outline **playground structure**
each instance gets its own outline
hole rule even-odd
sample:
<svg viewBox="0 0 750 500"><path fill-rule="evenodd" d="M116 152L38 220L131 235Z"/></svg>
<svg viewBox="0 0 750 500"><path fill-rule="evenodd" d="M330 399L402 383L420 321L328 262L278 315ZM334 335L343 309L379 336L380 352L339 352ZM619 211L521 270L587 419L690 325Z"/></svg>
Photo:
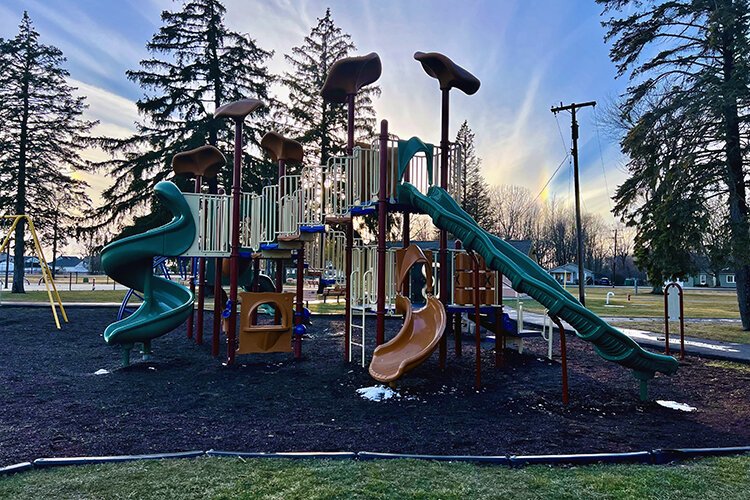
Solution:
<svg viewBox="0 0 750 500"><path fill-rule="evenodd" d="M198 296L197 343L202 343L203 311L206 283L206 259L215 259L213 270L228 267L229 294L224 300L221 273L214 271L214 318L211 354L219 355L222 316L225 320L226 363L232 365L237 354L291 350L300 360L305 332L303 299L304 271L325 283L345 289L344 360L352 361L354 348L358 347L363 366L366 360L366 317L375 312L375 345L370 372L378 381L393 382L439 349L439 367L445 368L448 334L454 334L456 356L461 356L461 316L475 322L476 386L481 386L481 328L494 334L496 364L500 362L507 338L513 335L503 322L502 283L506 276L514 288L543 304L561 332L564 319L605 359L630 368L641 383L641 396L645 398L646 382L658 372L673 374L678 367L674 358L643 351L638 344L590 312L533 261L501 239L485 232L460 207L462 156L458 146L449 142L449 101L451 88L471 95L479 91L480 80L442 54L417 52L414 56L428 75L438 80L442 98L440 146L417 139L401 140L389 131L387 121L382 120L378 137L369 143L355 143L355 97L362 88L377 81L383 69L377 53L339 60L331 68L320 95L329 102L347 104L348 123L346 154L331 158L326 165L303 165L297 175L287 173L287 162L303 163L303 146L274 132L267 133L260 144L278 165L278 182L255 193L241 192L242 125L246 117L264 104L254 98L235 102L215 110L215 119L231 119L236 125L232 193L204 192L201 181L226 162L216 147L208 145L175 156L174 173L195 176L195 192L181 194L173 184L158 183L156 191L176 217L169 225L107 245L101 256L111 277L143 293L143 306L130 317L110 326L105 333L106 342L122 344L128 353L134 342L142 342L147 352L152 338L163 335L188 318L188 336L193 335L193 289ZM174 283L169 287L152 274L154 256L197 258L197 283L192 279L191 290ZM410 244L410 217L412 213L428 215L440 230L437 260ZM425 308L414 310L408 298L412 267L423 265ZM403 249L387 248L388 212L403 213ZM259 293L260 261L274 262L276 292ZM245 266L252 265L254 279L242 298L238 346L237 309L243 255ZM403 313L406 317L402 330L389 342L385 343L385 315ZM377 214L377 233L354 238L358 216ZM290 261L297 267L295 296L283 292L284 265ZM275 308L274 325L257 324L257 309L263 302ZM449 231L462 243L455 250L447 247ZM565 334L561 338L565 366ZM139 272L123 272L134 265Z"/></svg>

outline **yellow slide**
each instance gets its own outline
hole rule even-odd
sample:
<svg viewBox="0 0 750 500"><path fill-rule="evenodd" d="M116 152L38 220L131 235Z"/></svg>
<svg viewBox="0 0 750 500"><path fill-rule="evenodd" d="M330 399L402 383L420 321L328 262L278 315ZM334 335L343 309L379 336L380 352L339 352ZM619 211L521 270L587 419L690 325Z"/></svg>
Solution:
<svg viewBox="0 0 750 500"><path fill-rule="evenodd" d="M404 314L405 320L401 329L393 339L375 349L369 369L370 376L383 383L393 382L429 358L436 348L445 330L447 318L443 305L433 294L431 262L417 245L412 245L407 248L397 251L397 284L396 311ZM402 295L403 285L406 280L412 267L421 262L425 265L427 304L421 309L414 311L408 298Z"/></svg>

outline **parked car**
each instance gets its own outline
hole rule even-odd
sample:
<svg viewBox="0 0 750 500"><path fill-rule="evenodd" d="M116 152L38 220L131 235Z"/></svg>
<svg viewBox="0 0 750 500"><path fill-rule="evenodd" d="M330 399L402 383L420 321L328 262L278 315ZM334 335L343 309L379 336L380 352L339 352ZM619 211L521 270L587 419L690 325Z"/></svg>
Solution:
<svg viewBox="0 0 750 500"><path fill-rule="evenodd" d="M603 277L595 281L597 285L607 286L611 286L611 282L608 277Z"/></svg>

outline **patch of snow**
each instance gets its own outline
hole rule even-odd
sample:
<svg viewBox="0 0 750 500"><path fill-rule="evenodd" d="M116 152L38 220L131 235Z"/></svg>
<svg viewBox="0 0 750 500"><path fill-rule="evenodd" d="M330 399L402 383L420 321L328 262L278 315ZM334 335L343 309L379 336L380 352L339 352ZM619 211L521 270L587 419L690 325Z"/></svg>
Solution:
<svg viewBox="0 0 750 500"><path fill-rule="evenodd" d="M729 345L722 345L690 340L685 339L685 346L693 346L723 352L740 352L739 349L734 348ZM662 334L657 338L655 333L641 330L622 328L619 330L632 338L639 339L637 338L652 340L659 340L663 341L664 338ZM679 335L669 338L674 339L676 338L679 343Z"/></svg>
<svg viewBox="0 0 750 500"><path fill-rule="evenodd" d="M690 412L697 410L697 408L690 406L686 404L673 401L665 400L657 400L656 403L664 407L672 409L681 411Z"/></svg>
<svg viewBox="0 0 750 500"><path fill-rule="evenodd" d="M363 398L372 401L384 401L396 397L400 397L400 394L388 387L382 386L372 386L370 387L360 388L355 391Z"/></svg>
<svg viewBox="0 0 750 500"><path fill-rule="evenodd" d="M94 375L104 375L112 373L108 370L104 369L100 369L95 372L94 371Z"/></svg>

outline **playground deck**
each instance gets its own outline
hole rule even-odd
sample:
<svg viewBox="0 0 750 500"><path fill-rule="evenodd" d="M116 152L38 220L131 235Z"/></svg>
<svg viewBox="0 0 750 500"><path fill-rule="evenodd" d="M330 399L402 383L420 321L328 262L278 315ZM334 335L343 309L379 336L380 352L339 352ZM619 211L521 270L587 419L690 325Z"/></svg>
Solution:
<svg viewBox="0 0 750 500"><path fill-rule="evenodd" d="M655 448L747 445L750 440L750 374L745 365L716 364L689 357L676 377L658 376L650 385L652 399L668 399L697 407L697 412L685 413L638 401L637 384L630 371L611 363L603 363L588 343L568 337L571 404L564 408L560 401L560 366L543 360L546 344L532 340L527 355L507 354L505 367L493 369L490 350L483 353L483 390L473 391L473 346L466 342L462 359L456 359L449 346L447 371L439 372L436 353L400 384L401 398L377 403L361 399L355 389L374 385L365 368L342 363L342 321L313 317L312 338L305 341L304 360L296 364L288 354L238 356L236 365L228 368L209 356L209 346L198 346L184 338L184 327L155 341L156 360L119 370L116 349L102 343L101 333L116 311L104 308L76 309L62 331L56 330L48 311L4 307L0 312L4 347L0 352L0 373L6 390L0 392L0 466L42 456L100 455L214 448L247 451L337 450L443 454L570 453L638 450ZM387 339L394 335L402 322L386 321ZM113 373L93 375L100 368Z"/></svg>

